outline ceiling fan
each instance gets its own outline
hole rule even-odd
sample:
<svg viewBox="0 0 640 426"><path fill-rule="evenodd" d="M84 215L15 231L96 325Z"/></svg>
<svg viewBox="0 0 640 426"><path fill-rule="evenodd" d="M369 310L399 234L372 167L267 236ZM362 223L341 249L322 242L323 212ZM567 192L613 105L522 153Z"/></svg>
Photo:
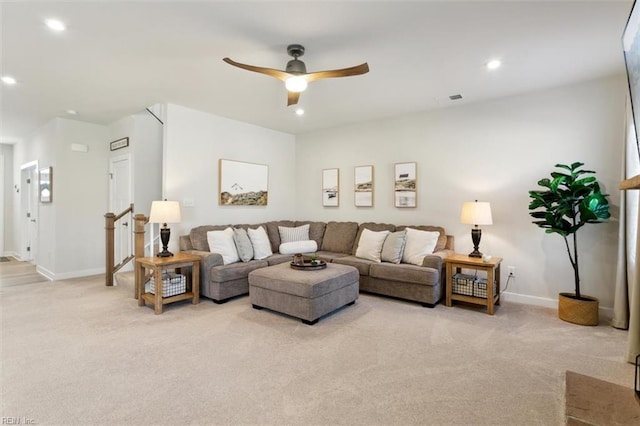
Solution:
<svg viewBox="0 0 640 426"><path fill-rule="evenodd" d="M306 89L308 83L319 79L353 76L364 74L369 71L369 67L367 63L352 67L334 70L330 70L307 73L305 64L297 58L304 55L305 49L302 45L296 44L292 44L287 47L287 53L295 59L288 61L285 71L269 68L261 67L239 63L234 61L227 57L223 58L223 61L231 65L251 71L268 75L276 78L284 82L288 92L288 99L287 106L297 104L301 92Z"/></svg>

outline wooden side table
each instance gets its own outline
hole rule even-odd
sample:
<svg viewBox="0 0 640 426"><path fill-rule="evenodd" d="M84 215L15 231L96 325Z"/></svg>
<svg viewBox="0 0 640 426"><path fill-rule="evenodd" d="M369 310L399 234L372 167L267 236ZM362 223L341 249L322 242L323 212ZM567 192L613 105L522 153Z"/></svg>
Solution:
<svg viewBox="0 0 640 426"><path fill-rule="evenodd" d="M163 309L163 305L187 299L192 299L193 304L199 304L199 274L200 256L183 253L177 253L173 256L169 257L148 257L136 258L135 265L135 284L138 301L139 306L145 306L145 302L153 304L155 314L161 314ZM163 289L162 272L166 269L174 269L184 267L192 267L191 283L187 283L187 287L185 293L163 298ZM154 275L155 289L155 294L145 292L145 269L151 270Z"/></svg>
<svg viewBox="0 0 640 426"><path fill-rule="evenodd" d="M454 300L480 305L486 306L488 315L494 315L494 305L499 305L500 301L500 265L503 258L493 257L486 262L481 258L474 258L467 255L459 254L454 254L444 259L446 266L446 306L451 306ZM486 298L453 293L453 274L459 272L464 268L487 272ZM495 279L496 284L495 295L493 284Z"/></svg>

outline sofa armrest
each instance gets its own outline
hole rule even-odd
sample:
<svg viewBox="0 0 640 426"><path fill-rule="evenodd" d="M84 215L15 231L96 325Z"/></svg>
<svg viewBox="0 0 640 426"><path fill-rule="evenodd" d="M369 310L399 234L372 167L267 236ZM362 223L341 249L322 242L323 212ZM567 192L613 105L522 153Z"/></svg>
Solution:
<svg viewBox="0 0 640 426"><path fill-rule="evenodd" d="M424 267L428 267L433 268L439 271L442 269L443 262L445 258L453 254L454 252L453 250L445 249L433 253L429 255L425 256L422 265Z"/></svg>
<svg viewBox="0 0 640 426"><path fill-rule="evenodd" d="M201 276L208 272L211 267L223 265L223 259L221 255L217 253L213 253L204 251L194 250L185 250L183 252L199 256L201 257L200 266Z"/></svg>

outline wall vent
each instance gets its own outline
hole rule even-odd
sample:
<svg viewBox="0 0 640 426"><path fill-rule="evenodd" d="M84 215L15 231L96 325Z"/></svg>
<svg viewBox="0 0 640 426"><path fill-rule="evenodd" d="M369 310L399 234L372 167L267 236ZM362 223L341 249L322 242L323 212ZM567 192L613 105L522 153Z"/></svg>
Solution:
<svg viewBox="0 0 640 426"><path fill-rule="evenodd" d="M449 98L451 100L457 100L462 99L462 95L458 94L454 94L456 95L450 95Z"/></svg>

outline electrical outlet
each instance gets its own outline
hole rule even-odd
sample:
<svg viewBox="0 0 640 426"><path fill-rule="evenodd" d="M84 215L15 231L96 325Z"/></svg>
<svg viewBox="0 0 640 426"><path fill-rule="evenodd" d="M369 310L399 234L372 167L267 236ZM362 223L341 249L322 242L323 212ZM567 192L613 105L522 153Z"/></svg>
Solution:
<svg viewBox="0 0 640 426"><path fill-rule="evenodd" d="M516 267L514 266L508 266L508 270L509 276L511 276L515 277L516 275Z"/></svg>

